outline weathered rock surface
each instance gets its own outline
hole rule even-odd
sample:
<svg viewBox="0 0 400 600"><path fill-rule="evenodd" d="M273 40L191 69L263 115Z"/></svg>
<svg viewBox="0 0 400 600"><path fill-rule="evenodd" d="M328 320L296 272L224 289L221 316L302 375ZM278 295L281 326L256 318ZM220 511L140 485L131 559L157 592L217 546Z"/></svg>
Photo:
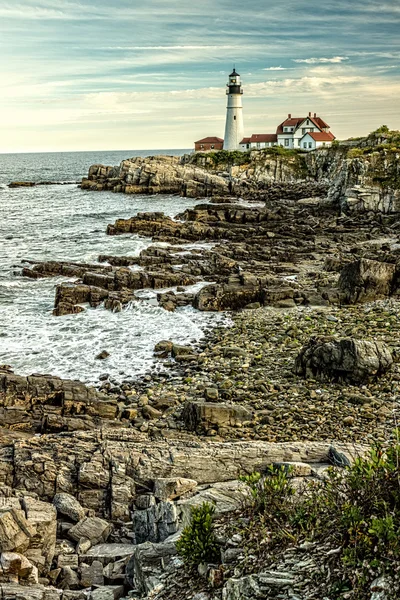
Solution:
<svg viewBox="0 0 400 600"><path fill-rule="evenodd" d="M347 264L341 271L338 285L339 287L341 301L350 304L354 304L358 302L367 302L391 295L393 285L393 281L396 269L396 264L365 259L360 260Z"/></svg>
<svg viewBox="0 0 400 600"><path fill-rule="evenodd" d="M388 347L379 342L353 339L318 339L312 338L309 343L301 351L296 360L295 367L295 372L300 375L325 380L347 380L357 383L361 383L378 376L390 369L393 359Z"/></svg>
<svg viewBox="0 0 400 600"><path fill-rule="evenodd" d="M0 420L1 426L14 431L36 432L57 431L89 430L101 425L113 426L119 410L116 398L99 392L92 387L88 387L79 381L63 380L57 377L45 375L34 375L26 377L0 372Z"/></svg>

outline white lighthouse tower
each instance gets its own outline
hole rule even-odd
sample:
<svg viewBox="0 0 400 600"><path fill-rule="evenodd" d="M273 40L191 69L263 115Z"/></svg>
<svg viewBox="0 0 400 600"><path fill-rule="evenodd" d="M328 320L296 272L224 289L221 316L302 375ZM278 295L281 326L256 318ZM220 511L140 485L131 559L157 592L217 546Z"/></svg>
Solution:
<svg viewBox="0 0 400 600"><path fill-rule="evenodd" d="M232 73L230 74L226 92L227 96L227 109L224 142L223 148L226 150L234 150L239 149L239 145L244 135L243 119L242 98L243 90L242 92L240 76L234 68Z"/></svg>

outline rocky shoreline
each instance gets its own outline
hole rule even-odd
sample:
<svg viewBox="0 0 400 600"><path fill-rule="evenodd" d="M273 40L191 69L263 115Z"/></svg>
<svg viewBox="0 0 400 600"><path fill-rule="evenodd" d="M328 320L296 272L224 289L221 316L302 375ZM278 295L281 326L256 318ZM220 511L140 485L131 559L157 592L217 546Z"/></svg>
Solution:
<svg viewBox="0 0 400 600"><path fill-rule="evenodd" d="M158 192L216 195L219 201L199 204L172 219L160 213L143 213L108 225L108 235L135 234L152 238L154 243L137 256L100 256L96 264L53 261L23 264L22 275L33 278L64 276L76 281L56 285L54 319L84 311L86 304L121 311L127 303L144 301L137 293L146 288L156 289L159 306L170 312L189 305L200 311L228 311L233 325L214 329L199 343L187 347L161 337L153 352L160 367L135 380L117 380L107 375L107 353L103 354L104 371L97 388L47 375L18 376L6 365L0 371L0 588L4 598L27 600L118 600L122 597L173 600L232 600L252 598L316 599L327 593L319 578L333 549L325 546L292 546L262 566L249 562L233 525L240 521L247 490L239 477L278 464L290 469L298 490L307 481L321 481L332 460L332 447L350 462L365 454L370 444L390 441L399 418L400 352L400 269L398 235L397 188L389 189L376 181L363 205L376 201L390 210L361 210L338 196L338 180L326 186L333 171L346 176L347 191L354 158L339 166L326 150L307 159L307 169L325 170L324 181L305 181L303 157L254 159L252 180L257 190L249 188L250 170L245 163L224 177L197 165L161 157L124 161L119 169L94 166L81 186L85 189L111 189L127 193ZM175 543L190 518L191 507L206 501L215 503L221 564L206 564L200 574L188 570L177 553ZM213 243L212 249L186 247L198 241ZM173 164L174 176L167 178L165 169ZM268 187L261 183L266 172L270 172ZM243 201L244 187L254 202ZM370 594L384 592L376 583ZM186 174L182 191L182 168Z"/></svg>

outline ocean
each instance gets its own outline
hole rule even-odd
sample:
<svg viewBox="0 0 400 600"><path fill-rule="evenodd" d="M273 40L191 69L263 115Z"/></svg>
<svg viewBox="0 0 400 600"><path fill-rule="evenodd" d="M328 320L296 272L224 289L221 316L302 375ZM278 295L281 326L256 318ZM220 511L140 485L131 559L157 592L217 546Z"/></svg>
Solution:
<svg viewBox="0 0 400 600"><path fill-rule="evenodd" d="M128 218L141 211L162 211L171 217L195 204L195 200L165 195L149 196L83 191L75 183L87 174L90 164L116 165L126 158L159 154L183 154L184 150L154 151L70 152L56 153L0 154L0 364L10 364L16 373L26 375L34 373L51 374L95 384L101 374L108 373L117 381L142 374L156 365L153 356L154 344L163 338L184 344L199 340L210 327L223 323L224 315L201 313L187 306L170 313L158 307L155 300L156 292L151 289L142 294L147 300L131 302L121 313L113 313L101 307L88 308L80 314L58 317L52 315L56 284L67 278L28 279L20 275L23 260L52 260L96 262L99 254L136 255L151 243L150 239L134 235L106 236L106 226L119 218ZM53 185L11 189L6 185L12 181L46 181L69 182L65 185ZM104 349L111 355L104 361L94 358Z"/></svg>

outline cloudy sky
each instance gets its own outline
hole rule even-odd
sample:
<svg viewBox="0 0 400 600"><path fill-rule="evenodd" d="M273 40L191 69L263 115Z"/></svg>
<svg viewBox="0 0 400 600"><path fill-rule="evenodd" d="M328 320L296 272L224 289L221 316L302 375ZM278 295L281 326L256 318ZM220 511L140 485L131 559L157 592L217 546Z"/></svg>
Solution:
<svg viewBox="0 0 400 600"><path fill-rule="evenodd" d="M273 132L289 111L297 117L310 111L318 113L327 121L338 138L361 135L383 124L400 129L400 0L145 0L0 0L0 152L28 151L190 148L194 140L207 135L223 136L225 115L225 83L234 63L243 77L245 134Z"/></svg>

